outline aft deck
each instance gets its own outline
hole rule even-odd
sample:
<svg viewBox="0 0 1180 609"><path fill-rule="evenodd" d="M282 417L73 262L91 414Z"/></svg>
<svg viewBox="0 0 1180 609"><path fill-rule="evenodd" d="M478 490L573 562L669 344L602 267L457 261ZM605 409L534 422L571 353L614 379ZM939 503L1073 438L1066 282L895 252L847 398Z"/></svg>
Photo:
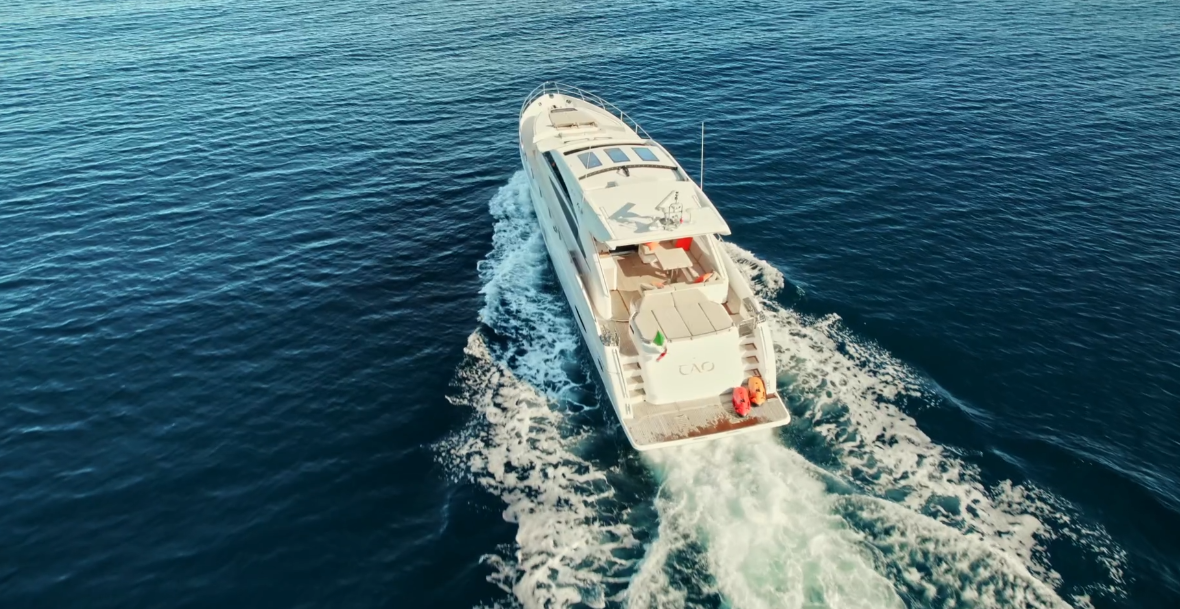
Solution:
<svg viewBox="0 0 1180 609"><path fill-rule="evenodd" d="M671 271L663 271L642 260L637 252L629 252L625 254L600 254L605 258L612 257L618 269L617 283L611 294L612 304L611 319L618 321L625 321L629 319L637 302L641 299L645 290L660 288L677 283L690 283L703 276L711 279L713 266L703 259L699 246L694 244L687 253L692 266Z"/></svg>
<svg viewBox="0 0 1180 609"><path fill-rule="evenodd" d="M753 407L746 417L737 416L732 405L732 393L728 392L715 397L687 402L658 405L642 402L634 406L634 418L624 422L636 447L641 451L674 443L682 443L707 436L730 435L762 428L776 427L790 423L790 415L783 401L776 395L771 395L763 405Z"/></svg>

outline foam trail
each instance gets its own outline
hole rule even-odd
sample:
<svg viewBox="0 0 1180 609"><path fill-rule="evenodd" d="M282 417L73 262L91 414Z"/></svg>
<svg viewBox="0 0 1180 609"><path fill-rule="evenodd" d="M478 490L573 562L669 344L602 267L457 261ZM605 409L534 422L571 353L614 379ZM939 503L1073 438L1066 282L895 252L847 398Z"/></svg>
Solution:
<svg viewBox="0 0 1180 609"><path fill-rule="evenodd" d="M658 561L667 569L669 556L697 536L704 549L704 563L712 577L711 587L731 606L746 609L781 607L832 607L886 609L904 606L889 580L877 572L873 557L861 544L860 536L835 513L833 499L802 457L783 446L772 432L763 432L644 454L664 483L656 501L661 523L657 557L649 551L648 563ZM674 583L667 578L649 576L646 580L637 577L628 593L632 606L670 606L678 598L659 595L660 589Z"/></svg>
<svg viewBox="0 0 1180 609"><path fill-rule="evenodd" d="M874 516L855 520L869 531L892 537L891 548L907 547L896 538L907 529L948 553L938 565L968 566L955 558L971 554L976 580L936 567L926 574L947 589L965 588L970 606L1008 606L1006 599L1025 599L1027 606L1051 606L1063 604L1051 590L1063 583L1048 561L1047 543L1063 537L1086 549L1093 560L1105 568L1109 582L1098 588L1117 596L1122 588L1126 555L1099 526L1082 523L1065 502L1040 489L1005 482L989 488L981 482L978 470L929 438L897 404L901 400L935 403L938 397L921 378L880 348L860 341L846 331L834 314L816 320L778 306L772 299L786 283L781 272L744 249L727 243L727 251L756 286L770 314L784 385L796 400L811 403L803 415L837 452L840 471L866 493L894 501L907 510L873 507ZM903 553L893 553L890 560L914 563ZM919 527L918 523L931 519L944 526ZM1008 584L1007 591L986 590L988 586ZM885 521L895 521L895 526L884 528ZM1083 594L1074 603L1086 604ZM941 536L939 544L928 540Z"/></svg>
<svg viewBox="0 0 1180 609"><path fill-rule="evenodd" d="M1051 587L1030 574L1017 557L998 551L985 540L967 536L932 519L885 500L859 495L844 498L837 507L848 522L865 534L865 538L884 558L883 564L913 605L1002 608L1064 608L1068 606Z"/></svg>
<svg viewBox="0 0 1180 609"><path fill-rule="evenodd" d="M985 486L974 468L924 435L897 402L936 399L920 378L884 352L849 335L834 316L814 320L777 306L773 298L787 284L779 270L731 244L728 252L750 278L769 309L780 354L780 386L790 394L800 430L810 426L837 453L828 470L815 467L768 432L643 455L662 483L653 503L660 521L641 561L634 560L639 544L606 468L580 454L581 439L593 431L569 413L579 400L593 403L575 355L580 343L569 310L552 276L521 172L488 203L496 222L492 250L480 266L485 304L480 314L485 327L471 335L451 398L474 412L469 427L440 445L440 456L453 474L476 482L505 502L504 518L517 525L515 544L483 557L493 571L488 578L513 596L506 601L526 607L615 606L672 608L693 607L1057 607L1065 605L1053 589L1062 585L1049 563L1045 543L1067 537L1110 571L1105 594L1119 594L1125 557L1101 529L1072 518L1067 504L1036 488L1009 484ZM1072 598L1075 606L1089 603L1081 592Z"/></svg>
<svg viewBox="0 0 1180 609"><path fill-rule="evenodd" d="M561 410L568 396L578 389L567 373L577 341L564 304L546 285L547 257L533 218L523 174L519 173L489 202L490 210L496 221L492 251L480 266L486 303L480 317L495 336L509 339L499 347L480 329L469 338L465 361L458 371L451 401L470 407L475 413L467 429L440 445L440 457L454 475L476 482L505 502L504 518L518 526L514 547L483 557L493 570L489 578L525 607L605 606L610 584L618 582L630 562L618 556L637 544L628 524L610 516L614 494L604 471L576 453L579 438L587 432L573 424Z"/></svg>

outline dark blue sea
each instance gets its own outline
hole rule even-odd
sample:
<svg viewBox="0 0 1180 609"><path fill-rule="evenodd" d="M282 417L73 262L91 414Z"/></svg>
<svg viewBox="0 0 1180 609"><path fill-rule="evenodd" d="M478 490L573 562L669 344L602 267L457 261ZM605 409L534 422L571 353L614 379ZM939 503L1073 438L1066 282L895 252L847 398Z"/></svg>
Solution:
<svg viewBox="0 0 1180 609"><path fill-rule="evenodd" d="M228 0L9 0L0 7L0 608L299 608L1169 608L1180 607L1180 8L1176 0L817 0L813 2ZM578 337L529 207L516 144L518 111L527 93L546 79L586 87L623 107L697 175L701 122L707 123L706 188L734 229L726 245L770 309L792 424L775 432L641 455L627 445Z"/></svg>

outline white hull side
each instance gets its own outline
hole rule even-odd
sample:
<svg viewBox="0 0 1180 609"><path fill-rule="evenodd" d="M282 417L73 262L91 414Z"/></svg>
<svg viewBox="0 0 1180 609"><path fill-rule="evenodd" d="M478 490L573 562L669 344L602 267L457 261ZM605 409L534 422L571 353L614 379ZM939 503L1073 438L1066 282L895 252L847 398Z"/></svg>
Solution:
<svg viewBox="0 0 1180 609"><path fill-rule="evenodd" d="M621 419L630 417L630 413L626 411L621 378L608 372L615 364L608 356L608 350L598 333L598 319L593 310L587 293L582 285L564 242L556 229L553 209L542 193L533 176L534 168L526 167L526 173L529 177L529 193L548 254L567 300L575 316L575 323L582 334L584 343L590 353L616 415ZM527 165L527 158L522 153L522 158ZM634 444L628 431L628 438Z"/></svg>

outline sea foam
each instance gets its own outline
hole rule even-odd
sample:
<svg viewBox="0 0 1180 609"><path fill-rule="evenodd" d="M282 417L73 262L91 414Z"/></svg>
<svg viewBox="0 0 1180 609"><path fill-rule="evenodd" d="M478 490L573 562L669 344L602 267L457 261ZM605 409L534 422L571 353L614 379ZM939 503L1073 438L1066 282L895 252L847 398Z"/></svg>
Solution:
<svg viewBox="0 0 1180 609"><path fill-rule="evenodd" d="M769 314L778 353L781 391L791 399L793 411L835 451L831 463L813 464L788 446L779 432L763 432L643 454L660 487L653 493L655 522L634 522L622 517L613 472L581 454L586 437L620 431L575 421L570 408L596 392L578 352L580 340L549 263L532 210L523 173L518 173L488 203L495 224L492 249L480 266L485 304L479 316L484 325L470 336L451 400L472 410L469 426L441 444L440 456L456 477L477 483L505 503L503 517L517 526L514 544L485 554L489 580L511 595L498 603L527 607L831 607L1042 607L1087 606L1089 591L1118 595L1126 558L1100 527L1084 524L1067 503L1034 486L1009 482L986 486L975 467L925 435L900 405L905 399L940 407L930 383L880 348L851 334L834 315L813 319L777 304L776 296L788 284L780 270L735 245L726 244L727 251L752 282ZM1067 603L1058 592L1063 582L1050 563L1047 543L1065 537L1107 569L1107 581L1074 587Z"/></svg>

